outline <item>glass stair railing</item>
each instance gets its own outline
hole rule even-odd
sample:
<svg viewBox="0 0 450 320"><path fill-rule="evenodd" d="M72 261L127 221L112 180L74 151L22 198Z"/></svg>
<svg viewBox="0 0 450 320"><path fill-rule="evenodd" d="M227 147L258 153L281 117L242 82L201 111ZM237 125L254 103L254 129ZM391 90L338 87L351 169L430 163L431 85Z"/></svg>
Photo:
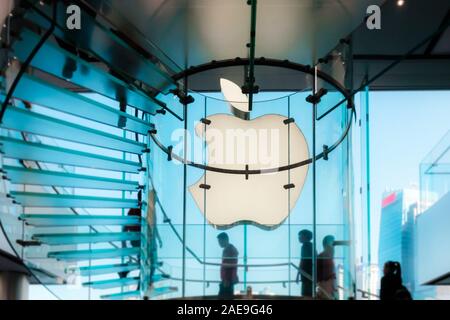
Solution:
<svg viewBox="0 0 450 320"><path fill-rule="evenodd" d="M142 223L139 217L127 216L117 216L95 215L85 215L63 214L23 214L19 217L28 225L40 227L53 227L84 226L138 226Z"/></svg>
<svg viewBox="0 0 450 320"><path fill-rule="evenodd" d="M39 193L27 192L19 192L13 191L9 194L17 203L26 207L42 207L49 208L47 207L64 208L70 207L77 208L139 208L139 202L134 199L111 198L103 197L82 196L62 194Z"/></svg>
<svg viewBox="0 0 450 320"><path fill-rule="evenodd" d="M124 248L120 249L104 249L82 250L60 251L52 251L48 252L48 257L53 258L58 260L73 261L89 260L104 259L110 259L114 258L127 257L139 255L140 251L140 248Z"/></svg>
<svg viewBox="0 0 450 320"><path fill-rule="evenodd" d="M139 163L95 154L37 143L24 141L12 138L5 137L1 136L0 139L1 150L7 158L23 160L38 161L83 167L124 172L137 173L141 170L141 166Z"/></svg>
<svg viewBox="0 0 450 320"><path fill-rule="evenodd" d="M137 191L140 187L138 181L133 181L117 179L105 178L93 176L46 170L32 169L14 166L4 166L3 169L4 173L11 182L11 183L18 184L37 185L76 188L101 189L108 190L133 191Z"/></svg>
<svg viewBox="0 0 450 320"><path fill-rule="evenodd" d="M72 115L87 119L111 126L117 127L121 117L125 118L123 129L145 135L152 129L151 124L131 115L108 106L79 94L70 91L49 83L34 76L28 74L24 74L17 86L14 93L14 97L35 104L46 107Z"/></svg>
<svg viewBox="0 0 450 320"><path fill-rule="evenodd" d="M41 243L54 246L57 245L67 245L89 243L113 242L116 241L133 241L140 240L141 236L141 232L117 232L105 233L72 233L64 234L66 233L50 234L36 234L32 235L32 239Z"/></svg>
<svg viewBox="0 0 450 320"><path fill-rule="evenodd" d="M167 279L165 275L156 275L151 279L147 244L146 203L148 189L146 169L149 165L148 135L154 128L148 115L155 115L165 104L154 98L156 92L177 87L170 75L157 62L145 56L122 37L90 16L85 29L93 38L87 41L83 32L67 35L58 22L52 36L44 38L37 31L39 26L46 30L50 25L47 16L51 7L46 3L36 7L30 0L30 7L11 17L27 23L15 23L8 48L10 57L14 57L3 72L0 100L6 99L16 74L21 76L6 107L0 126L1 171L8 203L15 210L0 215L1 222L6 225L5 234L14 246L16 253L31 269L37 279L47 284L50 291L64 299L64 285L78 283L80 277L86 298L123 299L159 296L177 288L167 287L148 289L149 284ZM46 39L23 73L18 72L42 38ZM109 50L122 53L122 61L110 61ZM128 209L140 209L143 218L127 214ZM104 292L117 287L121 292ZM82 52L70 49L75 44ZM53 287L56 282L59 288Z"/></svg>
<svg viewBox="0 0 450 320"><path fill-rule="evenodd" d="M134 140L127 139L101 131L57 119L34 112L10 106L9 106L4 115L2 126L5 128L33 134L55 138L80 143L137 154L142 154L147 145L137 142Z"/></svg>
<svg viewBox="0 0 450 320"><path fill-rule="evenodd" d="M88 286L97 289L108 289L125 286L138 285L141 278L137 277L125 277L127 278L122 278L106 280L102 280L86 282L81 285L86 286Z"/></svg>
<svg viewBox="0 0 450 320"><path fill-rule="evenodd" d="M116 273L123 272L130 272L135 270L139 270L140 265L136 263L123 263L121 264L101 265L81 267L77 268L78 272L85 277Z"/></svg>

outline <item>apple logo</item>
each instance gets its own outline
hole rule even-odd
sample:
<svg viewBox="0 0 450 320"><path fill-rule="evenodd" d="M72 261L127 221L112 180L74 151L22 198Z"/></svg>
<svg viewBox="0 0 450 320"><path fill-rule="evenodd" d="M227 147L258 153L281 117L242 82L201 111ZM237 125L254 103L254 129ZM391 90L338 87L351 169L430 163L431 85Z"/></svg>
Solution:
<svg viewBox="0 0 450 320"><path fill-rule="evenodd" d="M307 142L302 132L295 122L284 122L289 119L282 115L270 114L251 119L248 107L248 97L242 93L240 87L229 80L221 79L220 83L222 93L230 105L233 115L225 114L215 114L208 117L209 125L199 122L195 128L196 135L205 140L207 146L207 165L234 170L276 168L308 159L309 155ZM188 188L197 206L206 217L207 221L218 228L227 228L241 222L253 223L263 228L272 228L281 224L289 215L301 193L307 175L308 165L293 169L274 173L249 175L224 173L208 171L195 183ZM205 189L202 185L206 185L210 187Z"/></svg>

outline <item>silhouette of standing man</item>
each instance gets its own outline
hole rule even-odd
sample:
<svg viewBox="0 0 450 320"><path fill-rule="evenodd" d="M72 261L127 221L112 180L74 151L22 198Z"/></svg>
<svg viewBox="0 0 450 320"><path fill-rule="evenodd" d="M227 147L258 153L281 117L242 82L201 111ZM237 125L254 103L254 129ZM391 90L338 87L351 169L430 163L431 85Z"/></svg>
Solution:
<svg viewBox="0 0 450 320"><path fill-rule="evenodd" d="M219 296L220 298L231 299L234 294L234 286L238 281L237 271L238 255L238 250L229 242L229 238L227 233L223 232L217 236L218 242L220 247L223 248L221 270L220 268L221 284L220 282Z"/></svg>
<svg viewBox="0 0 450 320"><path fill-rule="evenodd" d="M337 290L336 285L336 276L334 260L334 248L335 238L331 235L326 235L323 240L323 252L318 255L317 260L317 283L319 291L317 293L318 298L323 299L335 299Z"/></svg>
<svg viewBox="0 0 450 320"><path fill-rule="evenodd" d="M311 231L304 229L298 233L298 241L302 244L301 251L301 258L299 266L299 270L297 274L296 280L297 284L301 278L302 285L301 292L304 297L313 297L312 274L312 268L313 246L311 242L313 235Z"/></svg>

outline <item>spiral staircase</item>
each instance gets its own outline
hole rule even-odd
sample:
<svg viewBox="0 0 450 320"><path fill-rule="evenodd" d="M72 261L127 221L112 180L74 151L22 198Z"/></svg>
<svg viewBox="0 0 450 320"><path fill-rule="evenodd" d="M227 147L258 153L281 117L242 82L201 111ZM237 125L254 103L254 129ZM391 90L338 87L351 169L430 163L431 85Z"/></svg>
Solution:
<svg viewBox="0 0 450 320"><path fill-rule="evenodd" d="M172 292L178 288L166 285L169 275L159 269L163 261L156 261L147 253L152 245L151 228L147 222L147 208L149 153L149 134L153 129L151 118L163 112L164 104L155 98L155 92L176 87L163 63L110 26L99 23L94 16L83 16L85 27L81 30L68 31L65 27L65 7L44 1L23 1L14 10L8 20L9 27L3 29L3 36L7 33L8 42L2 53L4 57L2 99L4 105L0 141L4 202L10 210L1 210L1 224L10 244L38 282L50 288L52 284L72 285L80 279L90 298L100 297L104 299L153 298ZM123 57L123 61L112 61L106 50L113 50ZM128 209L141 209L141 216L127 215ZM149 271L153 268L158 270L154 274Z"/></svg>

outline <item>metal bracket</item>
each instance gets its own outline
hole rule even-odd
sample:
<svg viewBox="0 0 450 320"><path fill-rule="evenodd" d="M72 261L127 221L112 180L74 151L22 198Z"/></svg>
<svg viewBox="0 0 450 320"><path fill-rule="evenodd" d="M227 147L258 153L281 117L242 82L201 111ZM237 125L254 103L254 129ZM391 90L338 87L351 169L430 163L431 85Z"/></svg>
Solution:
<svg viewBox="0 0 450 320"><path fill-rule="evenodd" d="M211 124L211 120L205 118L201 118L200 121L201 122L206 125L210 125Z"/></svg>
<svg viewBox="0 0 450 320"><path fill-rule="evenodd" d="M20 246L27 247L36 246L40 246L43 244L39 241L37 241L29 240L31 241L23 240L18 239L17 241L16 239L16 243L20 245Z"/></svg>
<svg viewBox="0 0 450 320"><path fill-rule="evenodd" d="M293 118L290 118L283 120L283 123L286 125L291 124L289 123L294 123L295 121L295 119Z"/></svg>
<svg viewBox="0 0 450 320"><path fill-rule="evenodd" d="M117 126L120 128L125 128L127 123L127 118L124 116L120 115L118 121ZM121 112L126 113L127 103L123 100L122 99L119 103L119 107Z"/></svg>
<svg viewBox="0 0 450 320"><path fill-rule="evenodd" d="M329 156L329 147L327 145L323 145L323 160L327 161L329 159L328 154Z"/></svg>
<svg viewBox="0 0 450 320"><path fill-rule="evenodd" d="M321 88L317 93L313 95L309 95L306 99L307 102L313 104L318 104L321 100L322 97L327 94L328 90Z"/></svg>
<svg viewBox="0 0 450 320"><path fill-rule="evenodd" d="M247 80L243 86L241 88L243 94L248 94L252 93L255 94L259 93L259 86L257 85L251 84L250 81Z"/></svg>
<svg viewBox="0 0 450 320"><path fill-rule="evenodd" d="M170 90L170 93L175 94L173 95L177 96L181 104L186 105L193 103L196 100L190 95L185 95L185 93L183 91L178 88L176 89L174 89Z"/></svg>
<svg viewBox="0 0 450 320"><path fill-rule="evenodd" d="M168 146L168 156L167 160L170 161L172 161L172 154L173 146Z"/></svg>

